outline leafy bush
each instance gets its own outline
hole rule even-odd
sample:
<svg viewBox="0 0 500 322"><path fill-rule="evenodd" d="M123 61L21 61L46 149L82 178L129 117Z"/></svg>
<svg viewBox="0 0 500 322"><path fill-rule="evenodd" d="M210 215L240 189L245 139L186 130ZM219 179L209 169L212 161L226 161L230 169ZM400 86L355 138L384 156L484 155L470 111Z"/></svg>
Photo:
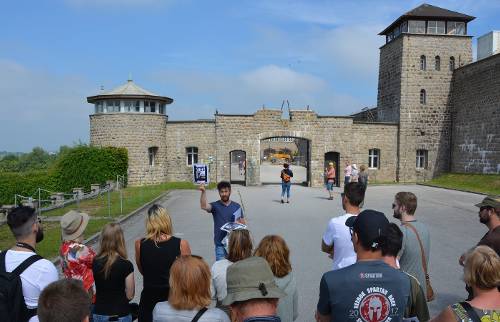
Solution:
<svg viewBox="0 0 500 322"><path fill-rule="evenodd" d="M127 175L128 155L126 148L104 147L102 148L90 146L78 146L64 153L56 162L54 169L56 184L59 190L68 191L76 187L82 187L86 190L89 190L91 184L96 183L103 183L107 180L116 180L116 175Z"/></svg>
<svg viewBox="0 0 500 322"><path fill-rule="evenodd" d="M47 170L43 170L20 172L0 172L0 204L14 204L14 194L29 196L37 196L36 194L38 187L55 192L71 192L74 187L83 187L87 192L90 188L90 184L97 183L103 184L108 180L116 180L116 175L126 175L128 164L128 157L127 150L123 148L105 147L104 148L81 145L76 147L65 149L64 153L60 153L52 166ZM45 199L48 197L48 193L44 193L41 198Z"/></svg>

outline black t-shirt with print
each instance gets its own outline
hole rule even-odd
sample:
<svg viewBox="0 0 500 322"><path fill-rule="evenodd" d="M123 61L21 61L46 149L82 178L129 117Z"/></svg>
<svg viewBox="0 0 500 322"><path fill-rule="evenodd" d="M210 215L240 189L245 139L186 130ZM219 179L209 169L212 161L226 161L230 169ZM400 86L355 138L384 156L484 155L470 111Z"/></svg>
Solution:
<svg viewBox="0 0 500 322"><path fill-rule="evenodd" d="M129 301L126 297L125 288L125 280L128 275L134 271L133 265L129 260L118 258L113 264L106 280L105 278L103 268L106 261L106 257L94 259L92 268L96 287L96 299L94 313L101 315L117 315L122 316L130 313L128 305Z"/></svg>
<svg viewBox="0 0 500 322"><path fill-rule="evenodd" d="M410 291L410 279L406 274L389 266L382 261L361 261L342 269L328 272L323 275L320 285L320 295L317 307L319 313L323 315L330 315L336 321L377 322L388 321L402 321L403 316L409 299Z"/></svg>

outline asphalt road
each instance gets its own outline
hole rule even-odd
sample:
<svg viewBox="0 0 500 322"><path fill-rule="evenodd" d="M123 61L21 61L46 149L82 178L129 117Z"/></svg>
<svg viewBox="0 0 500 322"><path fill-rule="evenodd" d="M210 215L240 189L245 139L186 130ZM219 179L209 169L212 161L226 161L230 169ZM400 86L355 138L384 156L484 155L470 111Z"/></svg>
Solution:
<svg viewBox="0 0 500 322"><path fill-rule="evenodd" d="M339 189L333 201L327 200L327 194L324 189L293 186L291 204L280 204L280 187L273 185L257 187L233 186L232 199L243 204L255 246L266 234L279 234L285 238L291 251L292 266L296 276L299 292L299 317L297 321L313 321L313 315L317 301L319 282L322 274L331 268L331 261L320 249L321 238L329 218L343 214L339 198ZM474 194L414 185L390 185L385 186L369 186L364 207L383 211L393 222L391 206L394 194L400 191L413 191L418 197L417 219L428 225L431 237L430 273L433 286L437 294L437 299L429 305L432 317L447 305L465 297L464 285L461 281L462 270L458 263L458 258L462 252L475 244L486 231L486 227L478 222L477 209L473 205L481 200L484 196ZM212 217L199 208L199 192L192 190L173 191L160 202L167 208L172 217L176 236L188 240L193 253L204 257L210 265L214 262L213 231ZM124 224L127 246L130 258L134 257L134 240L144 235L144 214L132 218ZM138 300L142 286L141 274L136 269L136 300ZM217 190L208 191L208 200L212 201L218 198Z"/></svg>

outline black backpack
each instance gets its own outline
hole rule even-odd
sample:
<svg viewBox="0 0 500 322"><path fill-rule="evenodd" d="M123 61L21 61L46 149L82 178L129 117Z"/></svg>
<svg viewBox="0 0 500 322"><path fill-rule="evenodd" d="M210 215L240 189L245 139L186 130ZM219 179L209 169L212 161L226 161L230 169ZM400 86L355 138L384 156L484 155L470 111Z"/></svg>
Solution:
<svg viewBox="0 0 500 322"><path fill-rule="evenodd" d="M24 271L33 263L43 258L39 255L36 254L31 256L25 260L12 272L6 272L5 259L7 251L0 252L0 317L2 317L2 321L9 322L21 322L28 321L32 316L36 315L36 310L31 310L27 308L22 291L22 282L20 275Z"/></svg>

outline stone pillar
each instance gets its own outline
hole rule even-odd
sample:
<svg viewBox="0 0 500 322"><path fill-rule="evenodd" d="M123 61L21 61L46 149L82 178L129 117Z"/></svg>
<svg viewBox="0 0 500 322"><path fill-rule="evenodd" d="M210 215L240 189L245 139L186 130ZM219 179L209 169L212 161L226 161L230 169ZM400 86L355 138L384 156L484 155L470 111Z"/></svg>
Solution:
<svg viewBox="0 0 500 322"><path fill-rule="evenodd" d="M50 196L50 198L52 201L52 205L63 205L64 203L64 193L62 193L58 192L60 193L55 193Z"/></svg>
<svg viewBox="0 0 500 322"><path fill-rule="evenodd" d="M82 199L82 198L84 194L84 189L82 188L73 188L73 195L75 199Z"/></svg>
<svg viewBox="0 0 500 322"><path fill-rule="evenodd" d="M91 184L91 192L97 194L100 192L100 184Z"/></svg>

